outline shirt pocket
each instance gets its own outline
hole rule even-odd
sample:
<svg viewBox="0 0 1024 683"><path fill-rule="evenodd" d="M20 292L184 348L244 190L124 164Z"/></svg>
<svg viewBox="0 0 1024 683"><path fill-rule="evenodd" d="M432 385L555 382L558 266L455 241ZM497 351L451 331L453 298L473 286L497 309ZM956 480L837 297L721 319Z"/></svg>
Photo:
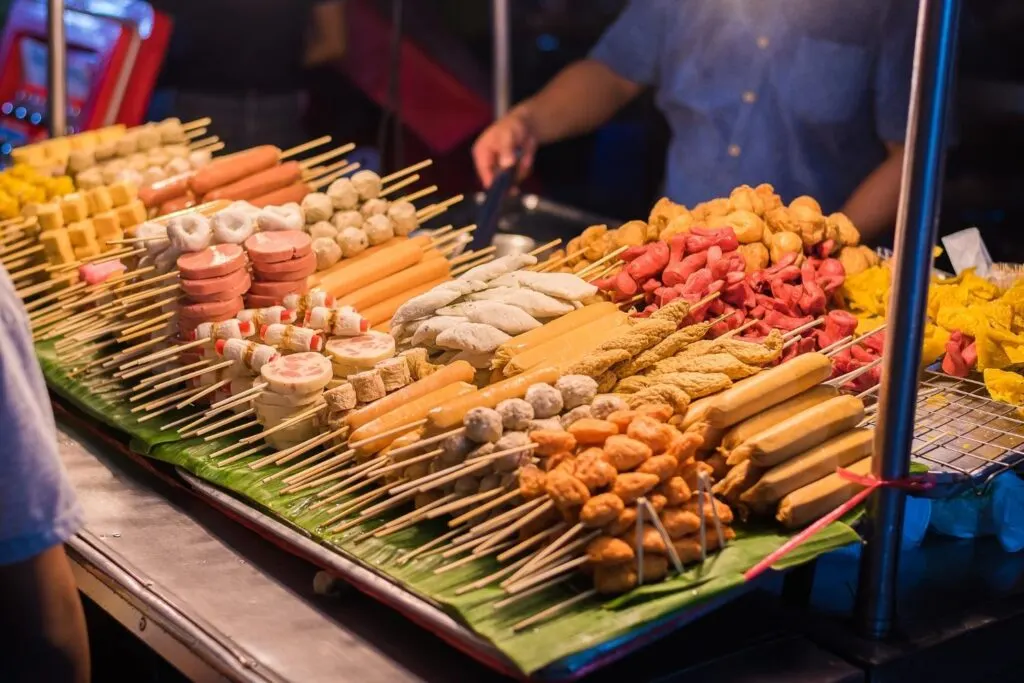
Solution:
<svg viewBox="0 0 1024 683"><path fill-rule="evenodd" d="M843 123L855 118L864 105L863 100L868 89L871 66L871 55L868 49L858 45L822 40L801 35L796 46L791 67L783 77L782 92L784 99L800 119L813 123Z"/></svg>

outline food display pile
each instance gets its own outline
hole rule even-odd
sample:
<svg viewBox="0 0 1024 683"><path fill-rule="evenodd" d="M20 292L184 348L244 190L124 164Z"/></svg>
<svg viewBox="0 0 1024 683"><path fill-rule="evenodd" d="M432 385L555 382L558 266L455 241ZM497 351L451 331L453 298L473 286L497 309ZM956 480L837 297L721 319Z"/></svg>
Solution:
<svg viewBox="0 0 1024 683"><path fill-rule="evenodd" d="M475 226L433 226L462 196L422 205L437 187L414 188L429 159L384 177L345 160L349 144L301 160L329 138L286 150L265 146L222 157L216 137L201 139L209 122L168 121L128 130L119 127L25 149L5 175L16 202L0 225L0 255L29 314L39 356L52 387L100 419L130 434L139 449L234 491L341 553L382 572L403 588L445 605L527 673L740 585L748 571L802 529L833 512L862 489L856 477L869 471L874 437L864 399L880 380L888 273L843 214L824 215L811 197L784 202L770 186L744 187L691 209L661 199L646 220L589 228L566 243L494 258L494 248L461 252ZM930 338L951 372L1005 372L1019 354L1016 286L1000 294L978 277L935 283ZM857 538L851 528L838 519L778 564L797 563ZM1024 396L1024 389L993 375L993 393Z"/></svg>

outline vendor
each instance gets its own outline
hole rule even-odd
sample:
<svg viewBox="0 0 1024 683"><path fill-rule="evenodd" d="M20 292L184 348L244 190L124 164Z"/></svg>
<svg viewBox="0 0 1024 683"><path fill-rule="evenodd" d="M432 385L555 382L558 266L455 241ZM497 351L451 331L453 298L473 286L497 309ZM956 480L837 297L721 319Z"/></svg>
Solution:
<svg viewBox="0 0 1024 683"><path fill-rule="evenodd" d="M488 187L498 169L514 166L516 151L521 154L520 173L529 173L537 146L597 129L648 86L657 88L656 100L673 130L668 152L665 195L688 206L726 195L737 185L769 182L787 200L803 194L817 198L826 214L840 210L847 214L869 242L884 236L894 225L898 203L913 54L917 3L912 0L632 0L586 58L567 67L536 95L522 102L481 134L472 151L481 181Z"/></svg>

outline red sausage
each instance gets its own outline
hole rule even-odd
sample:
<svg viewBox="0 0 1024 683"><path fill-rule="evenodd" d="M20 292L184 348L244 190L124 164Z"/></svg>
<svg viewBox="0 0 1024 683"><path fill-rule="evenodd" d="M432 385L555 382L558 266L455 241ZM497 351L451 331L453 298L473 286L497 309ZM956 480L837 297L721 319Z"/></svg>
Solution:
<svg viewBox="0 0 1024 683"><path fill-rule="evenodd" d="M282 303L285 295L277 296L270 296L254 294L251 293L246 296L245 303L248 308L264 308L283 304Z"/></svg>
<svg viewBox="0 0 1024 683"><path fill-rule="evenodd" d="M244 246L250 258L254 263L265 264L283 262L294 258L303 257L312 253L310 236L303 231L295 230L260 232L254 234L245 240Z"/></svg>
<svg viewBox="0 0 1024 683"><path fill-rule="evenodd" d="M231 298L244 294L250 287L250 278L245 269L238 269L230 274L218 277L202 279L180 279L181 288L192 301L201 302L220 300Z"/></svg>
<svg viewBox="0 0 1024 683"><path fill-rule="evenodd" d="M300 280L316 272L316 256L312 252L304 256L278 263L253 263L253 271L259 280L273 281L278 282Z"/></svg>
<svg viewBox="0 0 1024 683"><path fill-rule="evenodd" d="M157 207L166 202L186 194L189 189L189 180L194 175L195 171L187 171L147 185L140 187L138 191L138 197L148 209Z"/></svg>
<svg viewBox="0 0 1024 683"><path fill-rule="evenodd" d="M179 318L182 323L194 323L193 327L203 322L214 321L222 321L230 318L237 314L244 306L241 296L237 296L232 299L221 301L194 303L181 306L179 314Z"/></svg>
<svg viewBox="0 0 1024 683"><path fill-rule="evenodd" d="M219 244L207 248L201 251L183 254L177 260L177 265L182 279L204 279L220 277L227 275L245 267L247 261L244 250L237 244Z"/></svg>
<svg viewBox="0 0 1024 683"><path fill-rule="evenodd" d="M270 297L280 301L288 294L293 293L304 294L308 292L308 282L306 278L301 278L296 280L276 281L259 281L253 282L249 290L250 296L254 295L261 296Z"/></svg>
<svg viewBox="0 0 1024 683"><path fill-rule="evenodd" d="M219 199L240 200L248 200L256 198L279 189L285 188L301 179L302 169L297 162L292 161L278 165L216 189L203 196L204 201L211 201Z"/></svg>
<svg viewBox="0 0 1024 683"><path fill-rule="evenodd" d="M250 203L259 208L263 208L267 206L280 206L289 203L300 203L312 190L309 186L301 182L297 182L284 188L279 189L251 200Z"/></svg>
<svg viewBox="0 0 1024 683"><path fill-rule="evenodd" d="M263 145L218 159L196 171L189 183L190 189L198 196L203 196L216 189L273 167L279 163L281 151L272 145Z"/></svg>
<svg viewBox="0 0 1024 683"><path fill-rule="evenodd" d="M193 207L197 203L194 196L191 192L187 193L162 203L157 211L157 215L161 216Z"/></svg>

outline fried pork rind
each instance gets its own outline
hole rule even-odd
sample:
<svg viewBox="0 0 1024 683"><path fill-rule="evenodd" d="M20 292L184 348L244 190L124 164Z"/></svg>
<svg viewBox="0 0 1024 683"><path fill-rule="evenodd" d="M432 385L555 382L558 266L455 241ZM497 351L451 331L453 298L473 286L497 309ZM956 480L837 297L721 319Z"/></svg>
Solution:
<svg viewBox="0 0 1024 683"><path fill-rule="evenodd" d="M652 404L669 403L677 413L683 413L688 409L690 398L687 391L671 384L658 382L635 393L626 395L627 403L633 408L639 408L645 405Z"/></svg>
<svg viewBox="0 0 1024 683"><path fill-rule="evenodd" d="M791 211L796 210L796 209L810 211L822 215L821 205L812 197L804 195L805 196L800 196L792 200L789 206Z"/></svg>
<svg viewBox="0 0 1024 683"><path fill-rule="evenodd" d="M704 347L703 342L698 342L680 352L677 357L688 357L699 354L726 353L731 355L745 364L762 367L769 365L777 360L781 355L783 343L782 333L774 328L765 339L759 343L750 342L729 338L718 340L711 340L712 344Z"/></svg>
<svg viewBox="0 0 1024 683"><path fill-rule="evenodd" d="M746 264L745 273L748 274L765 269L769 264L769 252L767 247L762 242L757 243L741 244L738 249Z"/></svg>
<svg viewBox="0 0 1024 683"><path fill-rule="evenodd" d="M627 349L607 349L597 351L578 362L569 368L569 373L585 375L597 378L609 371L612 366L627 360L634 355ZM601 385L600 379L597 385L600 391Z"/></svg>
<svg viewBox="0 0 1024 683"><path fill-rule="evenodd" d="M622 225L611 233L615 248L643 245L646 241L648 225L644 221L634 220Z"/></svg>
<svg viewBox="0 0 1024 683"><path fill-rule="evenodd" d="M598 536L587 545L586 552L589 561L597 565L611 565L632 562L635 558L635 553L631 544L618 538L610 536Z"/></svg>
<svg viewBox="0 0 1024 683"><path fill-rule="evenodd" d="M666 316L654 318L658 312L664 311L676 302L672 302L655 313L652 317L624 330L621 334L600 345L591 357L593 359L601 356L602 352L613 351L627 351L626 358L620 358L619 362L635 356L652 347L675 331L678 325L678 321ZM575 372L571 370L569 374L586 374L590 376L596 376L591 372ZM610 368L615 363L610 363L596 375Z"/></svg>
<svg viewBox="0 0 1024 683"><path fill-rule="evenodd" d="M740 380L758 373L762 368L752 365L747 365L729 353L719 352L693 356L681 355L666 359L656 364L641 377L630 377L623 380L615 387L617 391L631 393L649 385L648 379L676 373L717 373L726 375L730 380Z"/></svg>
<svg viewBox="0 0 1024 683"><path fill-rule="evenodd" d="M584 505L580 513L580 523L587 528L601 528L617 520L625 506L621 499L611 493L604 493L590 498Z"/></svg>
<svg viewBox="0 0 1024 683"><path fill-rule="evenodd" d="M711 326L711 322L703 322L685 327L670 334L651 348L641 353L633 359L615 368L615 372L619 378L625 378L639 373L651 366L674 355L687 346L704 338Z"/></svg>
<svg viewBox="0 0 1024 683"><path fill-rule="evenodd" d="M762 239L765 228L764 221L757 215L750 211L736 210L726 215L711 218L708 222L708 228L720 228L727 227L732 228L740 244L746 244L758 242Z"/></svg>
<svg viewBox="0 0 1024 683"><path fill-rule="evenodd" d="M641 393L656 387L666 385L681 390L691 399L696 399L718 393L732 386L732 381L727 374L715 372L668 372L663 374L638 376L628 378L620 383L619 390L635 389L634 393L627 396L626 401L630 401L629 396L637 397Z"/></svg>

